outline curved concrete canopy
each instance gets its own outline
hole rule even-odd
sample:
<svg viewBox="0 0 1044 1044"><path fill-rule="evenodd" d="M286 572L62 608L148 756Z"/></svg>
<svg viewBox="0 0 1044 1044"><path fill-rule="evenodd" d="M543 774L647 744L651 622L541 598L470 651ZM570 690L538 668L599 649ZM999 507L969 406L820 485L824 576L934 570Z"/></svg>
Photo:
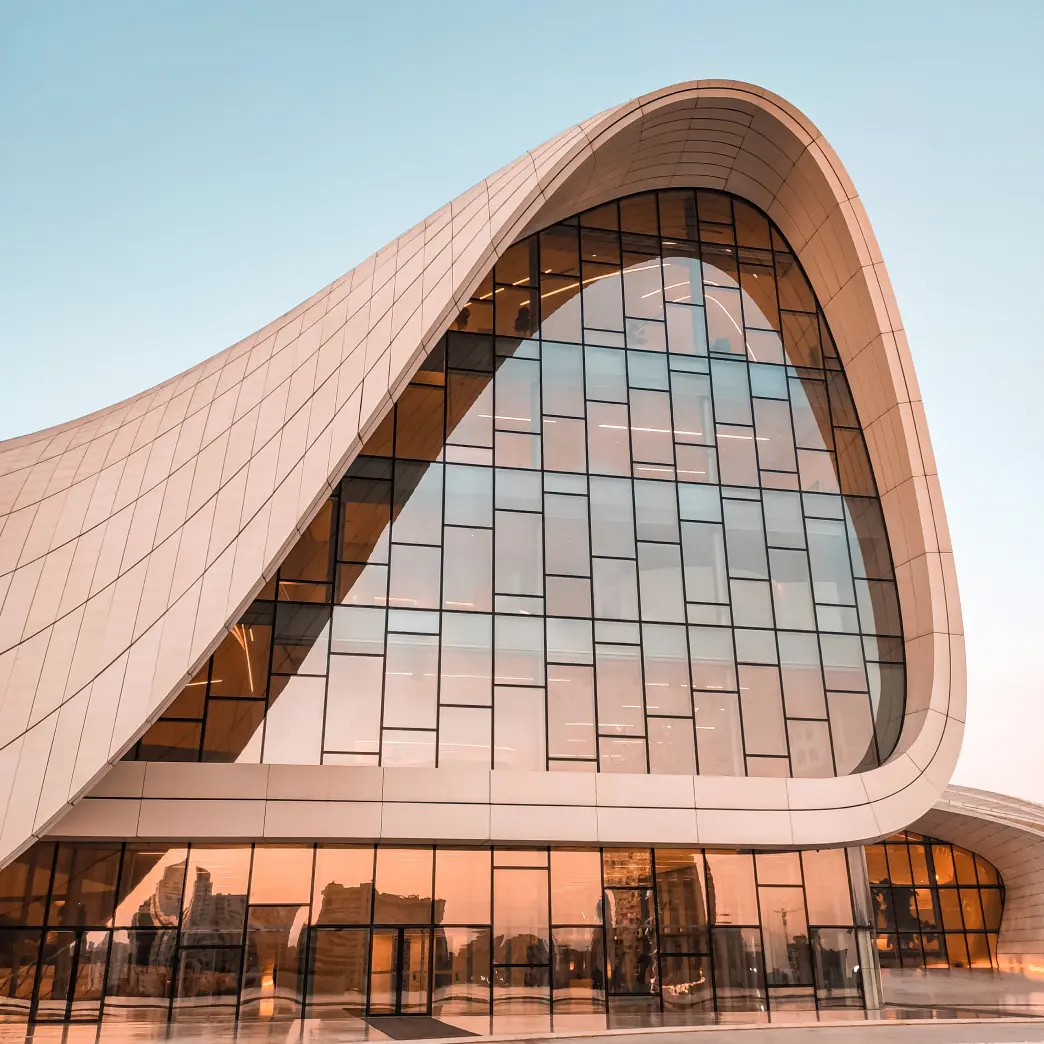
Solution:
<svg viewBox="0 0 1044 1044"><path fill-rule="evenodd" d="M1000 871L1005 887L1005 900L997 953L1003 968L1029 972L1038 978L1044 971L1044 806L999 794L949 785L937 803L911 826L913 830L960 845L988 859Z"/></svg>
<svg viewBox="0 0 1044 1044"><path fill-rule="evenodd" d="M898 749L884 766L838 779L692 778L694 830L718 844L818 844L861 841L901 828L931 805L947 783L958 754L964 719L963 639L955 576L936 472L909 350L882 259L855 188L820 132L787 102L755 86L729 81L700 81L666 88L601 113L532 150L457 198L286 315L186 373L115 406L55 428L0 443L0 860L7 860L46 830L106 772L204 661L274 569L425 356L500 253L518 237L568 214L629 192L675 186L725 188L764 208L796 250L828 317L857 404L881 497L896 569L906 646L909 697ZM664 803L648 777L614 783L622 805L636 810Z"/></svg>

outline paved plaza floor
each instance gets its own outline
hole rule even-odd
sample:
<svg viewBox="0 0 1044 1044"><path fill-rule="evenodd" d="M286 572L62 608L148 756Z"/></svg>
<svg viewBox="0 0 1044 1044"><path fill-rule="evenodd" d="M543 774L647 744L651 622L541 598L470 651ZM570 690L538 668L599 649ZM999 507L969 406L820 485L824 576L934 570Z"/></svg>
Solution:
<svg viewBox="0 0 1044 1044"><path fill-rule="evenodd" d="M391 1040L462 1041L532 1044L541 1041L575 1041L579 1044L1015 1044L1044 1041L1044 1015L997 1016L982 1010L942 1009L922 1010L887 1008L880 1012L843 1014L787 1013L771 1023L749 1021L751 1015L737 1016L727 1024L678 1027L635 1026L609 1030L578 1019L549 1031L546 1024L527 1026L521 1021L512 1027L488 1034L488 1024L460 1019L451 1022L425 1018L306 1020L256 1022L210 1021L162 1023L108 1021L100 1024L0 1024L0 1044L243 1044L351 1044Z"/></svg>

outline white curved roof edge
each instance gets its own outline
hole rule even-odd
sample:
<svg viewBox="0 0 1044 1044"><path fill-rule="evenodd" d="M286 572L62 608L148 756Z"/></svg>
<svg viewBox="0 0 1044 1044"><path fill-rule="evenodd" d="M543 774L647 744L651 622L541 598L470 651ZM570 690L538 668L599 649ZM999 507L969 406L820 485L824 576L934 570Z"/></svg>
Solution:
<svg viewBox="0 0 1044 1044"><path fill-rule="evenodd" d="M881 768L848 777L785 781L754 779L717 780L726 843L748 844L772 821L775 835L809 843L853 842L899 829L935 802L952 773L962 737L965 699L963 637L955 572L936 471L909 349L879 249L855 188L824 137L798 110L761 88L733 81L700 81L668 87L608 110L564 132L485 179L296 308L246 339L166 383L85 418L0 444L0 861L7 861L56 823L160 713L211 652L276 566L499 253L521 235L586 207L635 191L684 185L726 189L748 199L772 216L798 254L826 311L856 400L881 496L897 573L908 669L908 703L898 750ZM658 777L619 777L639 807Z"/></svg>

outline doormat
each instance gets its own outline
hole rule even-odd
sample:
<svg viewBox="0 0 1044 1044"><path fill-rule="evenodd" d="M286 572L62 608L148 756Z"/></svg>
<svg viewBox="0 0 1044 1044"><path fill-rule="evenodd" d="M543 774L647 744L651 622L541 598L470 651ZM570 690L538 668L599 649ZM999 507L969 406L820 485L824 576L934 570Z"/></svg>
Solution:
<svg viewBox="0 0 1044 1044"><path fill-rule="evenodd" d="M466 1037L478 1036L478 1034L465 1030L429 1016L413 1015L415 1016L373 1016L364 1020L371 1026L395 1040L413 1040L431 1038Z"/></svg>

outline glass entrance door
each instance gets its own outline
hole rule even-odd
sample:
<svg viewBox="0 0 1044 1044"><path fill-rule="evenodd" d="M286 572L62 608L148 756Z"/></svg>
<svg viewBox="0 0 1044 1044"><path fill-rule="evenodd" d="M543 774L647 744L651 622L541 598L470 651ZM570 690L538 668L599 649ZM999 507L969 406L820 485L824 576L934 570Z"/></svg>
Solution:
<svg viewBox="0 0 1044 1044"><path fill-rule="evenodd" d="M373 929L371 951L369 1005L368 1012L370 1016L391 1015L428 1014L430 1006L430 972L431 930L426 928L378 928Z"/></svg>

